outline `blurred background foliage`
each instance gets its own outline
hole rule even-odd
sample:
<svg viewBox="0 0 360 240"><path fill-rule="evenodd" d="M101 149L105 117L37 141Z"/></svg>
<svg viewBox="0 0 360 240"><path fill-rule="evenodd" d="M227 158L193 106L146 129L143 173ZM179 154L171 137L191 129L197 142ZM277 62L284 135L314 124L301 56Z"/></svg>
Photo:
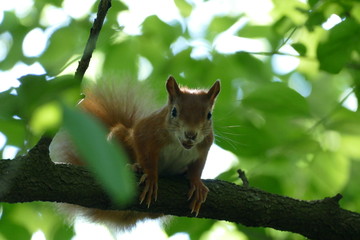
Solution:
<svg viewBox="0 0 360 240"><path fill-rule="evenodd" d="M214 124L217 145L233 154L237 159L228 170L221 173L217 178L238 183L236 169L240 168L246 171L251 185L267 191L305 200L319 199L341 193L345 196L341 201L342 207L360 213L360 197L358 189L360 164L360 117L358 109L360 94L360 2L353 0L271 0L242 1L198 0L151 1L123 1L113 0L89 68L85 76L87 80L97 79L104 75L119 76L134 76L151 87L156 94L158 103L165 102L164 82L171 73L181 84L193 87L208 87L217 79L221 79L222 89L214 113ZM0 132L1 136L0 151L4 159L12 155L8 152L23 154L33 146L44 132L54 133L61 123L62 113L60 105L64 103L71 105L78 99L79 87L72 77L82 54L96 12L98 1L90 0L75 1L63 0L21 0L0 2ZM0 204L0 239L36 239L40 230L44 239L72 239L75 231L45 203L19 205ZM182 232L192 239L270 239L304 239L298 235L267 229L258 229L208 220L174 218L165 229L168 236ZM15 80L14 73L18 78L20 73L25 76ZM219 157L218 164L223 165Z"/></svg>

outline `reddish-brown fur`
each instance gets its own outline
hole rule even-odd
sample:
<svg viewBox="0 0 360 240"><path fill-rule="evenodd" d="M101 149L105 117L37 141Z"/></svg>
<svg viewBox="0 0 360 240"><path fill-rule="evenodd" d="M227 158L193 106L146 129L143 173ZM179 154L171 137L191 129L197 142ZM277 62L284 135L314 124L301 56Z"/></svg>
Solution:
<svg viewBox="0 0 360 240"><path fill-rule="evenodd" d="M174 78L170 76L166 84L169 97L168 103L162 108L151 113L137 103L134 99L143 97L141 96L133 96L134 92L126 93L112 85L107 88L92 87L87 90L85 99L80 104L81 108L101 120L108 129L109 133L108 138L114 139L124 146L132 162L137 164L141 168L143 175L140 181L144 184L144 189L140 196L140 202L144 202L149 206L151 202L157 199L158 175L179 174L186 172L190 183L190 189L188 195L192 212L198 213L202 204L206 199L208 189L202 182L200 178L204 167L208 151L213 141L213 134L211 118L211 113L216 98L220 90L219 80L215 83L209 91L179 88ZM159 214L138 213L127 211L113 211L87 210L87 215L94 219L114 222L116 225L127 226L133 225L139 219L160 217ZM74 153L72 156L59 161L81 164L80 160ZM53 152L59 151L55 145L60 143L54 141Z"/></svg>

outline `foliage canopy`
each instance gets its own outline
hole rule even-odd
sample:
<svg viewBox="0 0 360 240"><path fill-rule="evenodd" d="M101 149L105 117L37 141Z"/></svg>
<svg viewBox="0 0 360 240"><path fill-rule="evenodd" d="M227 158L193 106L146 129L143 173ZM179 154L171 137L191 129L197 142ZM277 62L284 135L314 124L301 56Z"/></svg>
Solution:
<svg viewBox="0 0 360 240"><path fill-rule="evenodd" d="M360 177L357 173L360 168L360 117L358 109L360 94L360 42L360 2L353 0L330 1L310 0L306 1L292 0L252 1L267 8L266 17L262 18L247 9L242 1L224 1L224 5L229 4L225 12L207 16L198 30L194 26L195 18L213 4L219 4L217 0L201 1L174 0L178 15L170 20L160 14L145 16L135 34L127 29L126 16L138 13L139 9L120 1L113 1L102 30L86 78L90 80L106 75L125 77L132 76L149 85L157 95L159 103L165 101L164 82L171 73L182 84L191 87L209 87L217 78L222 80L222 89L214 113L214 123L217 145L233 153L239 160L218 178L237 183L236 169L240 168L246 171L251 185L272 192L301 199L313 199L333 196L340 192L345 196L342 202L344 208L360 212L360 199L356 183L360 181ZM18 85L0 93L0 132L7 138L0 150L1 155L9 146L17 146L22 154L34 145L44 132L53 133L59 126L62 114L61 105L74 105L77 100L80 86L72 77L85 45L98 2L89 1L89 11L81 16L73 16L64 10L67 1L57 0L46 1L34 0L34 7L22 14L14 10L2 11L0 34L0 69L3 74L21 64L42 66L44 75L28 75L19 79ZM46 205L38 204L14 205L2 204L0 219L0 239L13 239L14 231L18 235L16 239L27 239L40 228L48 239L71 239L73 232L57 215L50 213ZM169 235L179 232L187 232L194 240L207 235L206 231L221 224L209 220L183 219L174 219L166 230ZM247 229L241 226L235 228L249 239L303 239L293 234L261 229ZM36 39L46 36L44 49L35 54L27 53L24 46L35 30L41 33ZM46 15L60 11L65 17L61 23L52 23ZM232 50L224 50L224 45L229 45L233 38ZM329 26L329 19L337 19L337 24ZM1 81L11 81L4 76ZM295 61L295 68L289 65Z"/></svg>

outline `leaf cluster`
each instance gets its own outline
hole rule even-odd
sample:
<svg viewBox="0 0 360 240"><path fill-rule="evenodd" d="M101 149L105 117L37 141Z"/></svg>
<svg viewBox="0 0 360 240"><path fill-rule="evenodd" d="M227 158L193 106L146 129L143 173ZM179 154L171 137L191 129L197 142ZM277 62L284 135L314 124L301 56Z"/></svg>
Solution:
<svg viewBox="0 0 360 240"><path fill-rule="evenodd" d="M344 196L342 202L345 208L359 212L360 200L356 184L360 180L357 171L360 167L360 152L357 147L360 142L360 116L358 110L360 92L359 63L360 5L356 0L330 1L310 0L306 2L297 0L272 0L274 7L269 13L270 20L260 24L255 17L240 9L222 15L212 16L199 33L191 32L190 20L200 7L191 1L176 0L175 4L180 14L179 18L168 22L155 15L147 16L140 25L140 34L128 34L118 20L119 15L126 13L127 8L121 1L113 1L98 41L89 70L97 74L85 74L85 81L107 76L122 78L143 79L141 83L152 89L159 104L166 102L164 82L171 73L181 84L191 87L208 87L217 79L221 80L222 88L214 113L214 125L217 145L233 154L237 159L228 170L219 175L219 179L237 182L236 169L240 168L246 171L251 185L272 192L302 199L313 199L336 195L340 191ZM38 62L45 70L45 76L28 75L19 79L19 86L0 93L0 131L6 138L6 143L0 150L1 155L8 146L17 146L22 154L32 147L44 133L53 134L61 124L64 105L72 106L80 96L81 84L65 73L73 71L83 51L93 20L92 13L80 18L68 18L68 22L53 28L43 23L43 12L50 7L62 9L63 0L46 1L36 0L33 9L25 16L16 15L16 11L5 11L1 23L0 40L7 43L6 56L0 63L0 70L5 71L12 69L18 62L30 65ZM178 218L168 225L167 233L186 232L194 239L198 239L220 224L210 220L201 221ZM25 56L22 47L26 34L37 28L50 33L45 50L38 56ZM239 41L230 54L218 50L220 36L230 30L235 38L262 42L266 49L257 51L249 50ZM248 229L241 226L235 226L237 232L254 239L301 239L301 237L287 233L281 233L266 229ZM20 224L25 235L16 239L24 239L31 233L21 224L10 219L17 216L19 206L4 205L0 225L5 224L7 229L17 229ZM285 65L294 58L298 65L286 73L277 71L277 64ZM323 26L331 16L337 16L340 22L328 29ZM74 113L67 119L78 123L82 117ZM203 8L214 1L203 1ZM7 239L6 232L1 232L2 237ZM37 205L32 207L42 212L47 210L37 209ZM91 10L96 11L96 2ZM290 54L285 48L293 49ZM84 130L80 124L77 130ZM95 164L94 168L103 168Z"/></svg>

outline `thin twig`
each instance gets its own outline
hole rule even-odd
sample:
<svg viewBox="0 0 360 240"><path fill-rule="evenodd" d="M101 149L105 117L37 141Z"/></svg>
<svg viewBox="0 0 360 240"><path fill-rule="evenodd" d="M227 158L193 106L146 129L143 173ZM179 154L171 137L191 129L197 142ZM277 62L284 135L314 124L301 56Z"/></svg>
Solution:
<svg viewBox="0 0 360 240"><path fill-rule="evenodd" d="M75 74L75 79L79 81L82 81L84 75L89 65L92 54L96 46L96 43L99 35L106 15L108 10L111 6L111 0L101 0L99 4L98 9L97 16L90 31L90 34L86 45L81 59L79 62L79 64Z"/></svg>
<svg viewBox="0 0 360 240"><path fill-rule="evenodd" d="M336 113L336 112L344 103L351 95L352 94L354 93L355 87L352 87L350 92L342 98L340 102L336 104L336 105L330 112L320 119L312 126L308 129L308 132L311 132L320 125L323 125L332 115Z"/></svg>
<svg viewBox="0 0 360 240"><path fill-rule="evenodd" d="M277 52L285 45L286 45L291 38L298 28L296 27L294 27L294 28L289 35L281 44L278 48L276 52Z"/></svg>
<svg viewBox="0 0 360 240"><path fill-rule="evenodd" d="M249 182L246 176L244 171L240 169L237 170L240 180L241 179L243 183L243 187L249 187Z"/></svg>
<svg viewBox="0 0 360 240"><path fill-rule="evenodd" d="M294 54L286 53L277 51L273 51L265 52L267 51L259 52L243 51L239 51L236 53L245 53L253 55L273 56L275 55L286 56L300 58L306 59L312 61L318 61L315 58L307 56L303 56L298 54Z"/></svg>

